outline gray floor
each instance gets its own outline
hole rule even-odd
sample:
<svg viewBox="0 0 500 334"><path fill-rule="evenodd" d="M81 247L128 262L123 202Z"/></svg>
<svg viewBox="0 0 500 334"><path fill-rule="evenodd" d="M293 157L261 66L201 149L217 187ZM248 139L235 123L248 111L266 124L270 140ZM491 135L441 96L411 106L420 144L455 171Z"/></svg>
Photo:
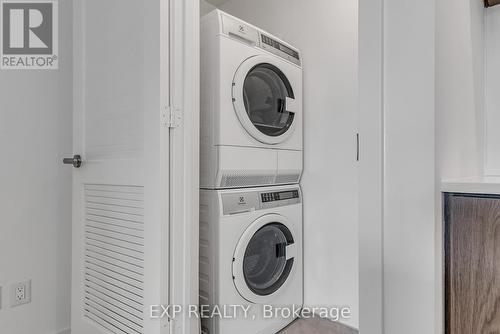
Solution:
<svg viewBox="0 0 500 334"><path fill-rule="evenodd" d="M301 319L297 320L281 331L279 334L358 334L358 331L353 329L328 320L317 318L313 318L309 319Z"/></svg>

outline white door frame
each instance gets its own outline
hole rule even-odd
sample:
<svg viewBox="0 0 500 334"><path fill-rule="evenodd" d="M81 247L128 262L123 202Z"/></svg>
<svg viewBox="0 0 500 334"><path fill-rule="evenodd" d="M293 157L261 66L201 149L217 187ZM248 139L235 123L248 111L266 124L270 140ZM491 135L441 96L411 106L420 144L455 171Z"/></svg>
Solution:
<svg viewBox="0 0 500 334"><path fill-rule="evenodd" d="M191 305L198 305L199 300L198 295L199 221L199 83L199 0L170 0L169 19L162 19L162 23L169 22L170 38L169 62L170 66L170 97L169 106L182 114L181 126L170 131L170 293L170 304L183 305L185 309ZM184 312L171 323L170 333L181 334L191 334L200 333L199 321Z"/></svg>

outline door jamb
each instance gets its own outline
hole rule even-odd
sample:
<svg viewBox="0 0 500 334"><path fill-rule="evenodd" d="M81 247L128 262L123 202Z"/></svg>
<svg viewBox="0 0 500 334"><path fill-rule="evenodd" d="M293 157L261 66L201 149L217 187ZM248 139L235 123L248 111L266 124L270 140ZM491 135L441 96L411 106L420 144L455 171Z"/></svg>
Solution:
<svg viewBox="0 0 500 334"><path fill-rule="evenodd" d="M168 109L173 110L180 110L181 123L179 127L172 127L170 131L170 231L169 254L170 260L169 305L182 305L184 311L170 322L170 333L194 334L200 333L199 319L189 316L189 307L198 304L199 210L199 75L199 0L169 0L169 35L170 99Z"/></svg>

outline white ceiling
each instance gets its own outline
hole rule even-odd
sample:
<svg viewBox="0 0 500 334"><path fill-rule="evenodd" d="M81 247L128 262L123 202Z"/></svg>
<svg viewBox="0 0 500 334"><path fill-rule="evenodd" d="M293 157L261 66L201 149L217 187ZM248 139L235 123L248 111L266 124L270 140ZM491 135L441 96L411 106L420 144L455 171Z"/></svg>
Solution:
<svg viewBox="0 0 500 334"><path fill-rule="evenodd" d="M205 0L209 3L217 7L222 5L230 1L228 0Z"/></svg>

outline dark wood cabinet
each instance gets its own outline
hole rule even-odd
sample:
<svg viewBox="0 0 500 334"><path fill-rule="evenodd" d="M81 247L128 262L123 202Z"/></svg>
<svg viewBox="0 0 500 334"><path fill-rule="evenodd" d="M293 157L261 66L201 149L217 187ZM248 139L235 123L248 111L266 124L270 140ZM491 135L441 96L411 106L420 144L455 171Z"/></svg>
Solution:
<svg viewBox="0 0 500 334"><path fill-rule="evenodd" d="M445 194L445 284L446 334L500 334L500 196L457 194Z"/></svg>
<svg viewBox="0 0 500 334"><path fill-rule="evenodd" d="M485 6L486 7L490 7L500 4L500 0L484 0Z"/></svg>

